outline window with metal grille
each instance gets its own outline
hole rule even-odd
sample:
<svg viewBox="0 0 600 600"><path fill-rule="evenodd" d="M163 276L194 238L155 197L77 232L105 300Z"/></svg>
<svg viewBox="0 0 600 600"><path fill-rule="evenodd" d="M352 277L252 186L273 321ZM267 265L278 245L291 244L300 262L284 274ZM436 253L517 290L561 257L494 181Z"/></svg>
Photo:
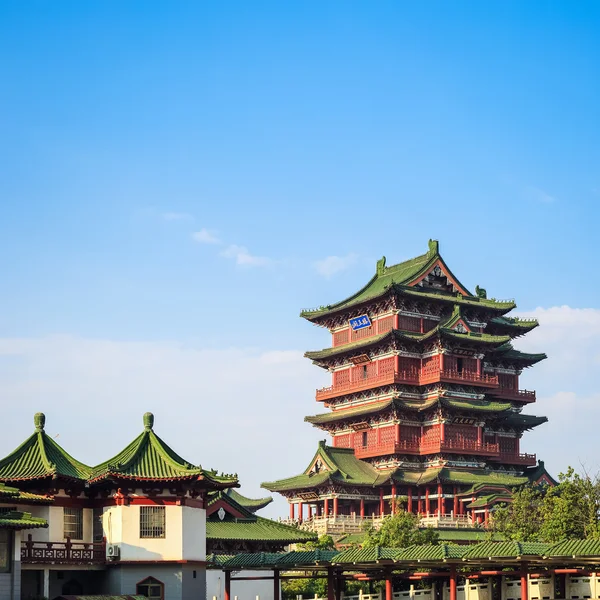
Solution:
<svg viewBox="0 0 600 600"><path fill-rule="evenodd" d="M166 538L166 527L165 506L140 506L140 538Z"/></svg>
<svg viewBox="0 0 600 600"><path fill-rule="evenodd" d="M64 537L74 540L83 540L83 508L63 508L64 532Z"/></svg>
<svg viewBox="0 0 600 600"><path fill-rule="evenodd" d="M143 596L152 600L163 600L164 596L164 584L158 580L152 577L148 577L136 585L136 594ZM155 507L147 507L151 509ZM163 506L158 508L164 508Z"/></svg>

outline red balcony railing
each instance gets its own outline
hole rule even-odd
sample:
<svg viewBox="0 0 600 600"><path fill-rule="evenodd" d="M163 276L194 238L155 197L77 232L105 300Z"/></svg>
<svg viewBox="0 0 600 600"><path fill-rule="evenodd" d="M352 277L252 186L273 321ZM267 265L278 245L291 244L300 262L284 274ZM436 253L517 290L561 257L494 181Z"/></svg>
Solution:
<svg viewBox="0 0 600 600"><path fill-rule="evenodd" d="M22 542L21 549L21 562L29 564L40 563L71 564L102 564L106 562L106 546L105 542L95 543L71 542L68 538L66 542L52 542L32 541L30 534L27 541Z"/></svg>
<svg viewBox="0 0 600 600"><path fill-rule="evenodd" d="M468 440L451 440L443 441L435 440L425 440L421 442L417 440L393 442L382 444L360 447L355 448L355 455L359 458L365 458L388 455L398 453L422 455L430 454L447 451L465 454L471 454L494 457L499 457L500 453L499 444L487 443L478 444L476 441Z"/></svg>
<svg viewBox="0 0 600 600"><path fill-rule="evenodd" d="M403 371L399 372L391 372L371 377L359 379L355 381L345 382L316 390L316 397L317 401L322 401L345 394L359 392L365 390L395 383L405 383L415 385L419 385L419 375L417 371Z"/></svg>
<svg viewBox="0 0 600 600"><path fill-rule="evenodd" d="M327 400L341 395L358 392L395 383L404 383L414 385L422 385L440 382L452 382L465 383L471 385L479 385L490 388L498 387L498 376L485 375L464 371L439 370L423 373L414 370L410 371L393 372L346 382L319 389L315 392L317 401Z"/></svg>

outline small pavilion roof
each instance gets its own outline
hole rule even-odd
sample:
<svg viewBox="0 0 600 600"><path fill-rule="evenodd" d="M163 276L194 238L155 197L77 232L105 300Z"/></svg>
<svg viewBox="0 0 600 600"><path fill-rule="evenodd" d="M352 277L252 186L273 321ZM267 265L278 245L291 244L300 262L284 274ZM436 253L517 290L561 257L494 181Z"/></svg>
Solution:
<svg viewBox="0 0 600 600"><path fill-rule="evenodd" d="M48 524L46 520L38 517L33 517L31 513L19 511L12 511L0 514L0 529L12 529L17 530L39 528L47 528Z"/></svg>
<svg viewBox="0 0 600 600"><path fill-rule="evenodd" d="M251 512L254 513L270 504L273 500L272 496L263 497L265 498L252 499L243 495L233 488L229 488L222 491L221 494L226 495L239 504Z"/></svg>
<svg viewBox="0 0 600 600"><path fill-rule="evenodd" d="M465 288L450 270L439 253L439 245L437 241L430 239L428 252L415 258L387 267L385 256L378 262L375 274L367 284L357 292L342 301L315 309L303 310L300 315L309 320L315 320L334 313L351 308L380 297L392 290L404 293L465 304L475 305L503 312L507 312L516 306L513 301L500 302L480 296L475 296ZM435 290L423 290L415 286L429 273L439 265L452 284L455 294L439 293Z"/></svg>
<svg viewBox="0 0 600 600"><path fill-rule="evenodd" d="M328 446L324 442L320 442L317 451L306 470L301 475L273 482L265 482L261 486L271 491L284 491L317 487L328 481L350 485L373 486L380 476L379 472L374 469L369 463L357 459L352 448L340 448Z"/></svg>
<svg viewBox="0 0 600 600"><path fill-rule="evenodd" d="M117 455L94 468L90 478L91 483L114 479L124 479L148 482L167 482L187 480L202 483L204 488L220 489L239 486L236 476L219 475L214 471L207 471L186 461L176 453L158 436L153 432L154 416L148 412L144 416L144 431Z"/></svg>
<svg viewBox="0 0 600 600"><path fill-rule="evenodd" d="M34 418L35 432L16 449L10 454L0 461L0 481L9 482L29 481L53 478L83 482L87 480L91 472L91 468L73 458L57 442L45 433L45 415L37 412Z"/></svg>

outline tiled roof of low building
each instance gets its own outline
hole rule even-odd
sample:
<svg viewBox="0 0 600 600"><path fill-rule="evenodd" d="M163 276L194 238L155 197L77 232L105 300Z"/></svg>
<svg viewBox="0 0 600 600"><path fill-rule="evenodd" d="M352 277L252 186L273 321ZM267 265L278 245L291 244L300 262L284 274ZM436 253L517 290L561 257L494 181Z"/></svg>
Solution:
<svg viewBox="0 0 600 600"><path fill-rule="evenodd" d="M34 517L29 512L15 511L9 511L11 512L0 513L0 529L13 529L17 530L39 528L47 528L48 524L46 520L42 518Z"/></svg>

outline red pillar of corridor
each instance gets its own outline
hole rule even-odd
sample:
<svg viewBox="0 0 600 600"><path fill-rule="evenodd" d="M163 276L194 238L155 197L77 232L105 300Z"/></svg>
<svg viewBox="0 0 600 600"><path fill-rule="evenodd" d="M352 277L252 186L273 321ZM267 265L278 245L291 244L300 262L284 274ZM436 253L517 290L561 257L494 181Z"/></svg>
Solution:
<svg viewBox="0 0 600 600"><path fill-rule="evenodd" d="M521 600L528 600L528 583L527 568L526 563L522 563L521 568Z"/></svg>
<svg viewBox="0 0 600 600"><path fill-rule="evenodd" d="M231 572L226 570L225 575L225 583L224 596L224 600L230 600L231 598Z"/></svg>
<svg viewBox="0 0 600 600"><path fill-rule="evenodd" d="M393 592L392 579L391 574L388 573L386 576L385 585L385 600L393 600Z"/></svg>
<svg viewBox="0 0 600 600"><path fill-rule="evenodd" d="M327 600L335 600L334 579L334 575L332 567L328 567L327 572Z"/></svg>
<svg viewBox="0 0 600 600"><path fill-rule="evenodd" d="M450 600L457 600L457 580L456 567L452 566L450 570L450 579L449 584Z"/></svg>

